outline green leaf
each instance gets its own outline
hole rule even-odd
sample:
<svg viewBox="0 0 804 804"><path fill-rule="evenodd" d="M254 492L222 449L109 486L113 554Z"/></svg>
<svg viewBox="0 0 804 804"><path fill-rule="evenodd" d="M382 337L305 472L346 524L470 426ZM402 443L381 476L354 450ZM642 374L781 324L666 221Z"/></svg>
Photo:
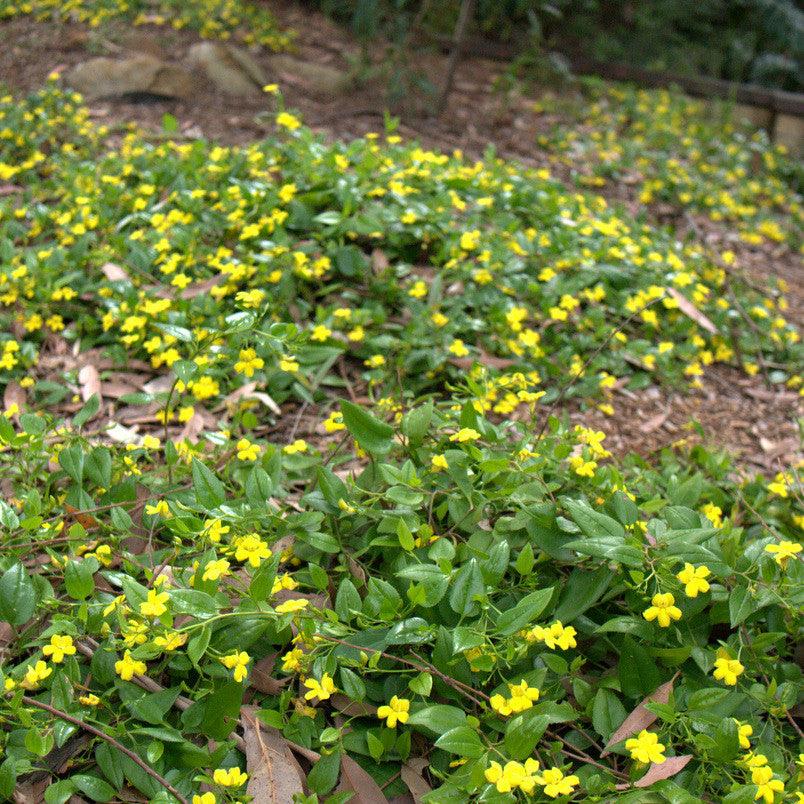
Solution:
<svg viewBox="0 0 804 804"><path fill-rule="evenodd" d="M93 560L69 560L65 566L64 575L65 588L70 597L76 600L82 600L91 595L95 588L95 584L93 574L98 568L97 562Z"/></svg>
<svg viewBox="0 0 804 804"><path fill-rule="evenodd" d="M307 778L308 785L311 791L320 795L328 793L336 784L340 771L340 760L341 756L340 751L336 750L329 754L323 754L313 766Z"/></svg>
<svg viewBox="0 0 804 804"><path fill-rule="evenodd" d="M619 699L609 690L601 687L596 694L593 702L592 715L592 722L596 732L607 742L625 719L627 713Z"/></svg>
<svg viewBox="0 0 804 804"><path fill-rule="evenodd" d="M412 678L408 683L408 686L412 693L427 697L430 695L433 683L433 676L428 672L422 672Z"/></svg>
<svg viewBox="0 0 804 804"><path fill-rule="evenodd" d="M97 393L93 393L73 418L73 424L76 428L80 428L96 414L100 408L100 400Z"/></svg>
<svg viewBox="0 0 804 804"><path fill-rule="evenodd" d="M612 536L601 536L597 537L570 541L564 547L582 554L614 561L633 567L643 567L643 557L641 551L630 545L625 545L623 538Z"/></svg>
<svg viewBox="0 0 804 804"><path fill-rule="evenodd" d="M735 627L741 624L751 614L758 608L749 589L745 586L737 586L732 592L729 597L729 614L731 627Z"/></svg>
<svg viewBox="0 0 804 804"><path fill-rule="evenodd" d="M469 758L475 758L481 756L484 750L483 746L477 733L467 726L463 725L449 730L436 740L435 747L459 756Z"/></svg>
<svg viewBox="0 0 804 804"><path fill-rule="evenodd" d="M635 642L630 636L625 636L620 651L620 657L618 669L621 690L624 695L632 698L643 697L658 688L660 680L659 671L655 663L644 647Z"/></svg>
<svg viewBox="0 0 804 804"><path fill-rule="evenodd" d="M14 626L19 626L30 620L34 613L37 600L37 595L33 582L21 563L14 563L0 578L0 619Z"/></svg>
<svg viewBox="0 0 804 804"><path fill-rule="evenodd" d="M413 726L422 726L437 734L441 735L452 729L465 725L466 715L464 711L454 706L439 704L424 707L424 708L410 714L408 725Z"/></svg>
<svg viewBox="0 0 804 804"><path fill-rule="evenodd" d="M343 622L349 622L355 616L353 612L362 612L362 601L353 583L347 578L341 581L339 585L335 600L335 610L339 618Z"/></svg>
<svg viewBox="0 0 804 804"><path fill-rule="evenodd" d="M546 715L537 713L532 708L509 721L506 727L504 742L506 754L513 760L522 761L530 756L550 723L550 718Z"/></svg>
<svg viewBox="0 0 804 804"><path fill-rule="evenodd" d="M591 508L587 502L569 500L563 500L563 505L571 515L572 519L581 529L586 536L591 537L607 536L622 542L625 538L625 531L622 525L614 519Z"/></svg>
<svg viewBox="0 0 804 804"><path fill-rule="evenodd" d="M224 502L226 494L223 484L205 464L193 458L192 463L192 480L198 505L208 510L214 509Z"/></svg>
<svg viewBox="0 0 804 804"><path fill-rule="evenodd" d="M437 604L445 595L449 584L449 579L438 566L431 564L415 564L401 569L396 572L397 577L413 581L420 584L425 594L425 600L424 604L431 607Z"/></svg>
<svg viewBox="0 0 804 804"><path fill-rule="evenodd" d="M375 417L364 409L344 399L341 403L341 409L346 427L361 447L370 453L377 455L384 455L389 451L392 445L393 428Z"/></svg>
<svg viewBox="0 0 804 804"><path fill-rule="evenodd" d="M602 566L593 571L578 567L571 574L554 613L554 617L565 625L571 622L600 599L611 583L614 577L608 566Z"/></svg>
<svg viewBox="0 0 804 804"><path fill-rule="evenodd" d="M83 793L93 801L102 802L111 801L115 796L115 790L108 783L97 777L86 774L77 774L70 777L70 779L77 789Z"/></svg>
<svg viewBox="0 0 804 804"><path fill-rule="evenodd" d="M219 606L213 597L202 591L190 589L175 589L170 592L171 609L177 613L189 614L201 619L210 618L219 612Z"/></svg>
<svg viewBox="0 0 804 804"><path fill-rule="evenodd" d="M502 612L497 621L497 629L502 636L509 636L523 629L534 621L545 610L551 599L554 591L552 587L530 593L517 603L512 609Z"/></svg>
<svg viewBox="0 0 804 804"><path fill-rule="evenodd" d="M416 447L421 444L429 428L432 418L434 409L432 400L428 400L425 404L411 410L404 417L402 423L402 432L408 439L412 447Z"/></svg>
<svg viewBox="0 0 804 804"><path fill-rule="evenodd" d="M60 451L58 460L59 464L71 479L80 484L83 478L84 456L82 449L77 443Z"/></svg>
<svg viewBox="0 0 804 804"><path fill-rule="evenodd" d="M194 666L198 667L199 661L204 654L209 644L211 637L211 626L205 625L188 641L186 652L188 657Z"/></svg>
<svg viewBox="0 0 804 804"><path fill-rule="evenodd" d="M449 604L453 611L462 616L471 616L479 612L479 605L476 598L485 594L485 587L479 565L476 559L472 558L458 570L452 580L449 595Z"/></svg>

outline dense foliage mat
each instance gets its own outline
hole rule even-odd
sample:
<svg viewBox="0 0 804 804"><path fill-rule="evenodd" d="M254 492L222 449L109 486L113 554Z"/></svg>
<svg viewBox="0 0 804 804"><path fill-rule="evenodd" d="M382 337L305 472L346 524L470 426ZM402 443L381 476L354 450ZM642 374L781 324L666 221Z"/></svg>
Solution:
<svg viewBox="0 0 804 804"><path fill-rule="evenodd" d="M565 393L608 407L613 385L696 382L714 360L766 369L769 382L796 384L800 347L780 291L760 295L718 255L614 209L590 192L569 192L549 175L487 156L476 163L402 142L393 133L330 145L315 137L267 88L278 137L238 149L172 138L135 131L113 136L90 122L80 99L54 83L26 100L0 97L0 363L7 410L0 418L0 637L3 647L1 794L43 786L48 804L71 799L224 802L281 791L283 799L380 802L409 790L417 801L608 800L643 802L793 800L799 777L801 674L796 656L802 599L800 484L794 467L771 479L743 477L725 457L699 449L684 457L667 450L654 467L632 457L615 466L600 433L547 415ZM296 437L300 406L321 412L320 433L306 441ZM132 383L134 370L149 381L104 397L103 385ZM122 425L123 406L140 411L140 429Z"/></svg>
<svg viewBox="0 0 804 804"><path fill-rule="evenodd" d="M247 44L258 44L276 50L285 49L291 40L289 33L280 30L271 14L260 3L252 3L247 0L158 0L151 2L144 0L21 0L0 0L0 21L29 14L39 22L52 21L81 23L96 28L110 22L122 21L136 25L168 26L176 30L189 29L197 31L204 38L226 40L232 38Z"/></svg>

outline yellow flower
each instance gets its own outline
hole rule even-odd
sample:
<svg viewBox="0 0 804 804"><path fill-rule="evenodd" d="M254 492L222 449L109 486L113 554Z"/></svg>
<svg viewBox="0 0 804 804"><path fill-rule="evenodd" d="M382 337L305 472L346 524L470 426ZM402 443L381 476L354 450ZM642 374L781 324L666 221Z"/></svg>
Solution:
<svg viewBox="0 0 804 804"><path fill-rule="evenodd" d="M44 655L50 657L54 663L59 664L64 660L65 656L76 654L76 647L74 646L72 636L66 635L53 635L50 640L50 644L43 647L42 651Z"/></svg>
<svg viewBox="0 0 804 804"><path fill-rule="evenodd" d="M283 355L279 362L279 368L283 371L290 373L295 373L299 371L300 365L293 355Z"/></svg>
<svg viewBox="0 0 804 804"><path fill-rule="evenodd" d="M538 700L540 693L537 687L530 687L524 679L517 685L509 684L509 688L511 695L509 705L512 711L517 713L523 711L532 707L534 702Z"/></svg>
<svg viewBox="0 0 804 804"><path fill-rule="evenodd" d="M682 615L681 611L674 605L675 601L674 596L670 593L659 593L654 595L651 601L652 605L643 612L643 617L648 621L657 620L660 627L669 627L672 621L680 619Z"/></svg>
<svg viewBox="0 0 804 804"><path fill-rule="evenodd" d="M751 776L751 780L757 787L757 791L755 795L755 800L761 799L767 804L773 804L775 793L784 791L784 786L783 781L773 778L773 770L768 766L763 766L752 769Z"/></svg>
<svg viewBox="0 0 804 804"><path fill-rule="evenodd" d="M139 605L140 614L147 617L160 617L167 609L165 603L169 598L168 592L161 592L151 589L148 592L146 601L141 602Z"/></svg>
<svg viewBox="0 0 804 804"><path fill-rule="evenodd" d="M167 518L171 516L167 501L161 500L154 505L146 505L145 509L145 513L149 515L158 515Z"/></svg>
<svg viewBox="0 0 804 804"><path fill-rule="evenodd" d="M701 512L707 517L714 527L721 527L723 522L722 509L718 506L712 503L708 503L701 508Z"/></svg>
<svg viewBox="0 0 804 804"><path fill-rule="evenodd" d="M736 720L735 721L738 727L738 736L740 747L744 749L750 749L750 742L749 738L753 735L753 727L749 724L743 724Z"/></svg>
<svg viewBox="0 0 804 804"><path fill-rule="evenodd" d="M700 593L705 593L709 591L710 585L706 579L712 572L704 565L695 568L691 563L685 563L684 569L676 575L677 579L683 584L685 584L685 595L691 598L695 598Z"/></svg>
<svg viewBox="0 0 804 804"><path fill-rule="evenodd" d="M408 291L409 296L416 299L420 299L427 295L428 290L425 282L421 280L417 280L411 287Z"/></svg>
<svg viewBox="0 0 804 804"><path fill-rule="evenodd" d="M329 328L323 325L316 325L311 334L311 340L319 342L324 342L331 336L332 332Z"/></svg>
<svg viewBox="0 0 804 804"><path fill-rule="evenodd" d="M227 769L219 768L214 771L213 775L213 779L216 784L226 787L240 787L248 780L248 774L235 767Z"/></svg>
<svg viewBox="0 0 804 804"><path fill-rule="evenodd" d="M129 650L125 650L123 659L117 661L114 666L116 672L122 680L129 681L137 674L144 674L147 670L146 664L142 661L133 659Z"/></svg>
<svg viewBox="0 0 804 804"><path fill-rule="evenodd" d="M403 724L407 722L409 715L410 702L409 699L399 698L395 694L390 700L388 705L379 706L377 714L380 719L385 719L388 728L395 728L398 721Z"/></svg>
<svg viewBox="0 0 804 804"><path fill-rule="evenodd" d="M324 673L320 682L315 679L305 679L304 684L308 689L305 695L305 700L311 700L316 698L320 701L329 699L333 693L337 690L334 681L328 673Z"/></svg>
<svg viewBox="0 0 804 804"><path fill-rule="evenodd" d="M323 427L327 433L331 433L346 429L343 419L342 413L339 411L333 411L323 423Z"/></svg>
<svg viewBox="0 0 804 804"><path fill-rule="evenodd" d="M448 463L446 457L443 455L433 455L431 459L431 469L433 472L437 472L448 469Z"/></svg>
<svg viewBox="0 0 804 804"><path fill-rule="evenodd" d="M469 350L461 339L455 339L448 348L448 351L452 354L458 357L464 357L469 354Z"/></svg>
<svg viewBox="0 0 804 804"><path fill-rule="evenodd" d="M293 131L299 128L301 124L300 120L295 116L287 112L282 111L278 114L275 120L278 126L288 129L289 131Z"/></svg>
<svg viewBox="0 0 804 804"><path fill-rule="evenodd" d="M562 650L566 650L576 647L577 643L575 637L577 634L576 628L569 626L565 627L560 621L556 621L546 628L538 626L534 627L531 631L526 634L527 641L543 641L552 651L557 647Z"/></svg>
<svg viewBox="0 0 804 804"><path fill-rule="evenodd" d="M296 439L294 442L283 447L283 452L286 454L293 454L306 452L308 448L307 442L303 439Z"/></svg>
<svg viewBox="0 0 804 804"><path fill-rule="evenodd" d="M205 566L202 576L202 581L216 580L229 574L230 562L224 559L219 559L208 562Z"/></svg>
<svg viewBox="0 0 804 804"><path fill-rule="evenodd" d="M154 643L165 651L168 652L175 650L182 646L186 643L188 638L187 634L171 632L164 635L157 636L154 640Z"/></svg>
<svg viewBox="0 0 804 804"><path fill-rule="evenodd" d="M260 451L260 447L245 438L241 438L236 444L237 454L237 459L245 461L254 461L259 457Z"/></svg>
<svg viewBox="0 0 804 804"><path fill-rule="evenodd" d="M269 547L259 537L256 533L252 533L237 537L233 542L235 549L235 557L237 561L247 561L254 568L259 567L262 560L270 558L272 553Z"/></svg>
<svg viewBox="0 0 804 804"><path fill-rule="evenodd" d="M462 234L460 240L460 248L465 251L470 251L474 250L478 247L480 239L480 230L471 230Z"/></svg>
<svg viewBox="0 0 804 804"><path fill-rule="evenodd" d="M450 436L450 441L462 443L474 441L480 438L480 433L471 428L461 428L459 431Z"/></svg>
<svg viewBox="0 0 804 804"><path fill-rule="evenodd" d="M542 774L536 777L537 783L544 786L544 793L549 797L554 798L565 795L572 795L574 788L580 784L580 780L578 776L573 774L565 776L562 770L558 768L545 769Z"/></svg>
<svg viewBox="0 0 804 804"><path fill-rule="evenodd" d="M369 368L378 368L384 365L386 361L384 356L380 354L376 354L364 361L364 365L365 365Z"/></svg>
<svg viewBox="0 0 804 804"><path fill-rule="evenodd" d="M282 670L285 672L296 672L300 671L302 666L300 661L304 654L302 650L298 648L296 648L283 655L282 660Z"/></svg>
<svg viewBox="0 0 804 804"><path fill-rule="evenodd" d="M514 761L509 761L503 766L493 760L484 774L487 781L495 786L499 793L510 793L519 788L529 795L534 789L538 779L535 775L539 769L539 764L536 760L528 758L524 764Z"/></svg>
<svg viewBox="0 0 804 804"><path fill-rule="evenodd" d="M256 351L252 348L248 348L239 351L239 360L234 364L235 371L243 374L247 377L253 377L255 371L264 367L264 360L256 355Z"/></svg>
<svg viewBox="0 0 804 804"><path fill-rule="evenodd" d="M718 657L715 661L714 666L713 677L727 685L732 686L736 685L737 679L744 671L744 666L736 659L731 658L726 652L721 650Z"/></svg>
<svg viewBox="0 0 804 804"><path fill-rule="evenodd" d="M236 682L241 682L246 678L248 671L247 666L251 659L248 653L243 651L230 654L219 659L227 669L233 670L233 677Z"/></svg>
<svg viewBox="0 0 804 804"><path fill-rule="evenodd" d="M216 804L217 800L215 794L211 792L206 792L200 795L194 794L192 800L192 804Z"/></svg>
<svg viewBox="0 0 804 804"><path fill-rule="evenodd" d="M309 600L305 599L292 599L284 602L275 607L275 611L280 614L292 613L303 610L305 608L309 605Z"/></svg>
<svg viewBox="0 0 804 804"><path fill-rule="evenodd" d="M32 690L37 688L39 684L52 674L53 670L43 660L39 660L34 664L30 665L27 669L24 677L19 685L28 690Z"/></svg>
<svg viewBox="0 0 804 804"><path fill-rule="evenodd" d="M778 473L775 477L774 481L768 484L767 489L772 493L785 499L788 495L788 484L786 476L782 473Z"/></svg>
<svg viewBox="0 0 804 804"><path fill-rule="evenodd" d="M89 706L95 706L99 705L101 699L98 696L91 693L85 695L79 696L79 702L84 705Z"/></svg>
<svg viewBox="0 0 804 804"><path fill-rule="evenodd" d="M769 544L765 546L765 551L772 554L777 564L784 570L790 558L795 558L802 549L801 543L784 540L777 544Z"/></svg>
<svg viewBox="0 0 804 804"><path fill-rule="evenodd" d="M665 747L660 743L656 734L643 729L636 737L626 740L625 747L630 753L632 758L643 763L647 763L651 762L657 764L663 763L666 759L664 755Z"/></svg>

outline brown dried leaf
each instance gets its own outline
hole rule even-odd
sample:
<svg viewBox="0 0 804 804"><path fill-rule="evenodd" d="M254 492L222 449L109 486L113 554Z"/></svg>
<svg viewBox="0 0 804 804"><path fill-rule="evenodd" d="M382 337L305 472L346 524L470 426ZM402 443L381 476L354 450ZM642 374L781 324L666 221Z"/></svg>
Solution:
<svg viewBox="0 0 804 804"><path fill-rule="evenodd" d="M677 303L680 310L692 320L697 323L703 328L712 334L718 334L718 328L706 316L674 287L667 288L668 293Z"/></svg>
<svg viewBox="0 0 804 804"><path fill-rule="evenodd" d="M214 287L220 284L225 278L223 274L219 274L202 282L190 285L180 293L180 299L191 299L208 292Z"/></svg>
<svg viewBox="0 0 804 804"><path fill-rule="evenodd" d="M658 717L645 708L645 704L652 703L666 704L671 694L676 675L671 680L662 685L640 702L637 706L626 718L620 726L612 735L600 757L608 755L611 747L649 727Z"/></svg>
<svg viewBox="0 0 804 804"><path fill-rule="evenodd" d="M254 708L244 708L242 715L246 759L249 778L246 792L256 802L268 804L291 804L295 795L304 793L298 764L292 755L286 741L280 732L257 722Z"/></svg>
<svg viewBox="0 0 804 804"><path fill-rule="evenodd" d="M670 411L666 411L658 414L645 421L640 427L641 433L649 434L660 428L667 420L670 415Z"/></svg>
<svg viewBox="0 0 804 804"><path fill-rule="evenodd" d="M366 702L355 701L342 694L335 694L330 699L333 706L341 713L351 717L364 716L376 716L377 712L377 707Z"/></svg>
<svg viewBox="0 0 804 804"><path fill-rule="evenodd" d="M402 779L408 788L414 800L415 804L420 804L423 797L431 791L431 788L421 775L422 769L428 765L427 761L420 758L416 758L401 766L400 773Z"/></svg>
<svg viewBox="0 0 804 804"><path fill-rule="evenodd" d="M107 262L100 268L107 280L113 282L120 281L131 282L130 277L124 269L115 263Z"/></svg>
<svg viewBox="0 0 804 804"><path fill-rule="evenodd" d="M355 794L349 801L353 804L387 804L387 798L375 780L354 760L344 753L341 758L341 778L337 791L347 791Z"/></svg>
<svg viewBox="0 0 804 804"><path fill-rule="evenodd" d="M3 399L4 410L8 410L12 405L16 404L22 412L27 401L27 396L25 390L16 382L12 381L7 384L4 392Z"/></svg>
<svg viewBox="0 0 804 804"><path fill-rule="evenodd" d="M290 676L279 680L271 675L277 656L275 652L257 661L253 667L249 677L249 682L250 686L265 694L276 695L280 693L290 680Z"/></svg>
<svg viewBox="0 0 804 804"><path fill-rule="evenodd" d="M97 394L99 402L102 397L102 389L100 377L98 370L92 365L85 365L80 370L78 376L80 387L81 397L85 403L93 394Z"/></svg>
<svg viewBox="0 0 804 804"><path fill-rule="evenodd" d="M652 763L645 775L632 784L634 788L646 788L656 782L670 778L679 773L693 759L692 755L682 755L680 756L668 757L663 763L659 764ZM619 784L616 789L621 790L629 789L630 785L626 784Z"/></svg>
<svg viewBox="0 0 804 804"><path fill-rule="evenodd" d="M0 197L9 195L23 191L23 188L19 186L11 184L0 184Z"/></svg>

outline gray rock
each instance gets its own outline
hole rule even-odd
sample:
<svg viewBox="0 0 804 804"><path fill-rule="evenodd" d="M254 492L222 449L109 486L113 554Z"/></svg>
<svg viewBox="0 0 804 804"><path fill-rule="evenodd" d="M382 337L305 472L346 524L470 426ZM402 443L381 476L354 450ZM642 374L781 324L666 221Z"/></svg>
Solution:
<svg viewBox="0 0 804 804"><path fill-rule="evenodd" d="M206 78L225 93L237 96L252 96L257 94L268 81L258 63L245 51L231 45L215 42L201 42L193 45L189 50L185 62L188 67L204 74Z"/></svg>
<svg viewBox="0 0 804 804"><path fill-rule="evenodd" d="M347 73L329 66L301 60L285 54L281 54L271 57L270 62L272 70L295 83L303 85L311 94L326 98L333 98L348 92L353 82Z"/></svg>
<svg viewBox="0 0 804 804"><path fill-rule="evenodd" d="M187 99L193 94L194 82L192 75L186 70L177 65L169 64L149 55L138 55L129 58L115 59L102 57L90 59L75 66L65 77L66 83L81 93L88 100L144 94L183 99Z"/></svg>

